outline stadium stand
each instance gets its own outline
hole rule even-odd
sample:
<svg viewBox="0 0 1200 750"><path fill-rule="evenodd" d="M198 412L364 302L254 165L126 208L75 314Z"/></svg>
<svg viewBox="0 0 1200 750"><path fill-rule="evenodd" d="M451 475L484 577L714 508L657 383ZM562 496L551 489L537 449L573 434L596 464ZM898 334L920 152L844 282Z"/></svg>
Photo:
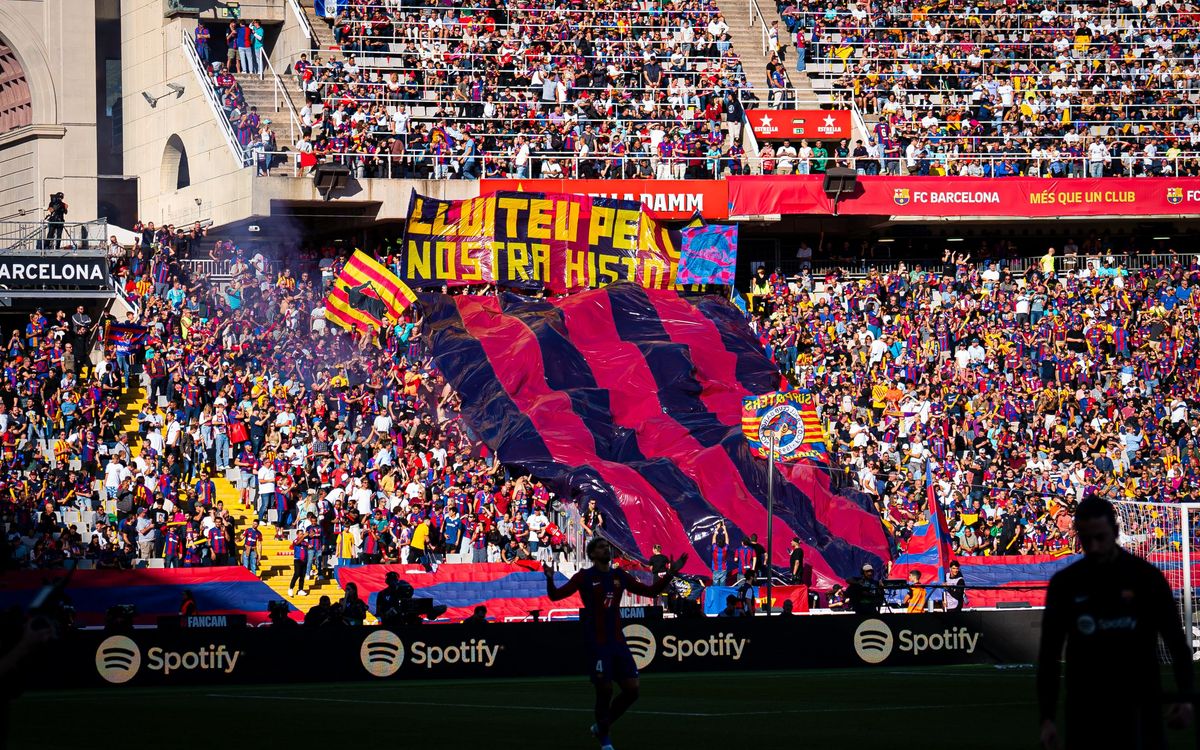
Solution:
<svg viewBox="0 0 1200 750"><path fill-rule="evenodd" d="M749 172L742 136L743 105L781 104L791 83L774 57L765 74L749 73L768 88L753 89L730 37L730 27L712 0L693 0L650 10L632 2L598 9L563 3L537 7L512 4L444 5L421 3L349 2L331 22L330 46L299 56L291 70L304 100L295 114L301 131L288 148L305 168L317 162L345 163L361 178L523 178L648 176L661 179L704 178ZM264 173L283 158L281 140L238 92L258 77L232 70L220 60L201 59L204 70L247 158Z"/></svg>
<svg viewBox="0 0 1200 750"><path fill-rule="evenodd" d="M597 9L571 5L384 3L365 1L346 4L321 32L329 41L292 65L306 103L296 114L301 136L287 145L305 168L323 160L347 165L360 177L711 179L779 170L778 145L744 138L744 109L795 106L794 76L813 86L822 106L850 107L855 113L854 139L794 143L795 172L813 172L819 143L833 160L865 174L1066 177L1200 175L1193 44L1198 17L1193 4L1118 4L1103 6L985 3L965 8L908 1L887 6L842 1L804 5L778 0L775 6L786 27L764 30L765 85L733 46L730 25L712 0L672 4L652 12L635 3ZM240 142L263 172L284 159L278 137L258 132L257 118L231 100L223 103Z"/></svg>
<svg viewBox="0 0 1200 750"><path fill-rule="evenodd" d="M856 107L865 116L871 140L862 147L879 153L885 173L992 176L1131 176L1196 175L1200 130L1196 110L1196 68L1193 52L1198 20L1194 3L1117 3L1093 4L984 2L965 4L906 1L888 4L837 2L801 5L786 0L776 2L808 62L806 71L831 98Z"/></svg>
<svg viewBox="0 0 1200 750"><path fill-rule="evenodd" d="M651 11L634 2L593 9L562 3L534 7L500 3L449 8L424 2L390 5L351 3L332 23L335 51L324 51L295 65L308 101L299 117L311 135L297 143L296 150L350 166L362 177L616 177L699 178L747 171L741 137L742 106L756 101L717 5L709 0L673 4ZM766 76L767 84L781 90L789 84L782 73Z"/></svg>
<svg viewBox="0 0 1200 750"><path fill-rule="evenodd" d="M603 519L558 502L537 477L518 476L501 466L459 413L461 401L426 351L415 313L385 332L378 353L327 328L323 297L345 260L340 250L270 262L233 245L146 224L138 244L113 257L113 273L136 312L77 330L68 310L34 314L7 339L0 409L5 565L52 570L73 559L98 572L242 565L298 606L339 592L356 564L378 563L425 571L430 586L462 583L459 609L485 601L508 566L553 559L577 562L579 545ZM1172 503L1193 500L1199 446L1194 425L1197 305L1200 264L1182 257L1135 269L1107 246L1091 242L1029 261L948 255L939 263L852 274L857 254L846 251L840 270L760 277L752 283L748 319L764 350L795 385L818 393L837 480L868 495L889 533L892 556L905 554L915 528L928 520L928 484L947 518L955 556L1004 559L1016 581L1033 580L1075 550L1070 505L1089 492ZM357 177L464 179L510 177L706 179L760 171L771 150L752 157L743 148L743 106L780 106L772 93L757 101L720 9L712 0L682 0L654 10L625 0L600 8L491 2L450 6L424 1L401 3L350 2L329 25L330 42L302 56L289 70L304 97L295 149L302 164L341 162ZM904 0L892 5L778 3L794 40L794 68L862 117L874 140L832 158L865 174L1071 177L1196 175L1200 128L1195 111L1195 7L1189 4L927 6ZM192 47L247 162L266 175L279 159L280 139L252 102L255 73L216 60L199 34ZM542 604L524 575L514 608ZM105 352L95 367L82 355L101 336ZM767 77L784 89L781 48ZM209 266L183 263L211 249ZM1138 530L1169 542L1170 528Z"/></svg>
<svg viewBox="0 0 1200 750"><path fill-rule="evenodd" d="M589 520L564 516L540 482L507 478L457 414L458 398L431 364L412 319L389 330L380 356L371 356L325 330L320 298L340 259L295 272L234 256L225 289L185 275L175 255L182 234L145 227L144 243L116 262L127 293L142 312L137 320L107 322L107 354L95 369L73 353L81 344L64 310L52 321L36 314L9 338L3 421L9 564L52 569L73 558L100 569L249 564L243 557L255 516L265 522L258 572L281 590L299 545L308 561L298 591L317 578L334 591L332 569L357 562L431 563L440 543L448 562L507 562L573 552L566 528ZM751 320L766 350L797 385L819 393L831 449L851 481L872 498L900 553L923 513L927 462L959 556L1066 555L1074 550L1067 509L1086 492L1171 502L1193 499L1197 449L1191 406L1196 383L1177 374L1195 368L1197 265L1177 263L1130 271L1120 256L1102 254L1067 271L1050 251L1018 274L994 260L980 265L950 254L938 268L903 267L889 273L759 278L752 285ZM424 554L412 545L414 533L430 540Z"/></svg>
<svg viewBox="0 0 1200 750"><path fill-rule="evenodd" d="M1176 502L1193 500L1196 457L1194 382L1178 376L1194 367L1196 264L1188 260L1130 272L1122 256L1103 253L1067 271L1052 250L1019 273L1000 262L972 264L965 255L948 256L939 268L906 267L853 279L832 272L819 282L806 273L795 283L776 276L762 279L760 338L798 385L820 392L831 438L844 466L874 499L900 550L923 515L927 461L933 460L935 492L948 517L955 555L1067 554L1074 548L1068 508L1090 491L1118 499Z"/></svg>

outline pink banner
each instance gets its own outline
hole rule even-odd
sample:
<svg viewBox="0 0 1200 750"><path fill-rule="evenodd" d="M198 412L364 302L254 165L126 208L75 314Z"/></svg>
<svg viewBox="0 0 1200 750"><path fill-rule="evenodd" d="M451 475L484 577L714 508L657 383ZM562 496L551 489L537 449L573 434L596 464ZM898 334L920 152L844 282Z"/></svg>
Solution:
<svg viewBox="0 0 1200 750"><path fill-rule="evenodd" d="M856 191L840 196L836 213L843 215L1028 217L1055 218L1065 216L1139 216L1200 214L1200 178L1024 178L859 176ZM781 214L833 214L833 199L823 192L823 175L798 176L746 176L729 178L730 215L737 216Z"/></svg>

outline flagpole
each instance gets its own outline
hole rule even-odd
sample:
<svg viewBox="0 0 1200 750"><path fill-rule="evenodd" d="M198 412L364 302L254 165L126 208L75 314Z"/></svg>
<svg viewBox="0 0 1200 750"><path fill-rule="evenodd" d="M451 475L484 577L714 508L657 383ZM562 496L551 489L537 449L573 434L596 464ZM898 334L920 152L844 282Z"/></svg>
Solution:
<svg viewBox="0 0 1200 750"><path fill-rule="evenodd" d="M772 586L771 563L773 552L773 520L774 480L776 453L776 447L779 435L779 429L775 429L771 438L768 455L768 466L767 489L768 489L766 554L767 558L765 569L767 574L767 593L765 607L766 614L770 615L772 610Z"/></svg>

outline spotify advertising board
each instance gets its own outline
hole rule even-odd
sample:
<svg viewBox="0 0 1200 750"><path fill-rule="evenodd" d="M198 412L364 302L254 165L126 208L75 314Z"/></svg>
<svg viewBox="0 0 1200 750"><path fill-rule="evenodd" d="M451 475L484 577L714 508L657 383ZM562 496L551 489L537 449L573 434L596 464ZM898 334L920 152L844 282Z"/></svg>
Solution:
<svg viewBox="0 0 1200 750"><path fill-rule="evenodd" d="M588 675L584 632L578 622L545 623L435 624L403 628L258 628L236 627L195 630L149 629L117 634L98 631L72 632L48 649L42 667L29 676L33 688L156 686L207 684L258 684L366 680ZM910 666L979 663L1028 663L1035 660L1041 614L1038 609L952 613L859 615L829 614L743 618L651 619L624 622L623 633L638 669L644 673Z"/></svg>

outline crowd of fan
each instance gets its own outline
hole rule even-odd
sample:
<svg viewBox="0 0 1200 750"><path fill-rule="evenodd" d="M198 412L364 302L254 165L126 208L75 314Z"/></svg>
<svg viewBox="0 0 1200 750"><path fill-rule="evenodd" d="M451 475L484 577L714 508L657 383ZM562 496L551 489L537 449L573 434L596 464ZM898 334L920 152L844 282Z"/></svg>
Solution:
<svg viewBox="0 0 1200 750"><path fill-rule="evenodd" d="M348 2L332 25L341 52L294 64L308 102L300 114L305 135L296 150L349 165L361 177L609 177L708 178L745 169L739 129L730 133L726 123L740 123L746 76L730 41L727 24L712 0L681 0L653 10L628 0L595 8L560 1L535 7L492 2L449 5L423 0L396 7L367 2Z"/></svg>
<svg viewBox="0 0 1200 750"><path fill-rule="evenodd" d="M1066 272L1053 248L1025 272L1012 272L1002 263L971 263L969 256L947 256L941 267L910 266L852 281L834 273L824 278L821 294L807 272L794 281L760 272L752 287L760 314L755 319L763 342L798 385L820 393L828 437L839 463L874 500L901 548L915 525L927 520L926 468L952 534L955 555L1066 554L1074 549L1069 509L1087 493L1164 503L1195 502L1200 460L1200 425L1193 407L1200 390L1197 379L1200 265L1190 257L1169 266L1130 272L1120 256L1096 246L1088 263ZM1173 533L1162 514L1160 527L1135 530L1159 539Z"/></svg>
<svg viewBox="0 0 1200 750"><path fill-rule="evenodd" d="M93 321L84 311L33 314L0 355L0 517L8 526L6 560L51 567L69 558L92 558L101 567L129 566L136 559L163 557L168 565L234 564L239 559L254 570L263 532L291 537L301 568L320 574L337 562L398 560L431 565L446 553L477 561L549 558L567 546L553 497L536 479L509 476L458 417L458 400L421 347L419 321L409 318L384 331L381 347L327 330L322 299L342 261L330 251L305 261L313 271L294 274L225 242L209 243L202 230L145 225L132 253L114 256L115 273L134 308L123 323L145 327L146 339L129 347L103 332L112 320ZM927 476L947 517L956 555L1064 554L1073 550L1068 510L1085 493L1167 502L1194 501L1200 451L1195 400L1200 264L1191 260L1130 272L1121 255L1090 241L1082 250L1088 261L1066 269L1053 249L1023 272L948 254L939 268L914 266L853 281L833 272L818 286L807 272L792 280L760 271L750 287L760 339L796 384L819 393L836 462L873 498L900 546L926 516ZM232 283L219 288L188 276L179 260L203 246L229 267ZM245 529L217 498L215 480L226 471L242 491L238 501L254 506L259 522ZM135 387L144 382L149 397L132 436L122 423ZM92 532L65 524L67 512L100 512ZM603 520L593 507L582 512L582 533L590 535ZM99 336L104 353L94 368L84 355ZM1065 255L1078 258L1082 248L1069 242Z"/></svg>
<svg viewBox="0 0 1200 750"><path fill-rule="evenodd" d="M1198 70L1196 56L1200 20L1195 3L1136 0L1126 3L1082 4L984 1L961 6L905 0L888 4L837 0L800 4L792 0L776 0L794 41L801 69L814 60L826 64L835 95L878 118L870 147L880 150L885 171L892 174L1010 176L1200 175L1200 120L1197 116Z"/></svg>
<svg viewBox="0 0 1200 750"><path fill-rule="evenodd" d="M0 520L6 525L1 564L55 568L69 559L87 559L102 568L123 568L161 557L166 567L237 564L258 570L264 533L290 538L301 575L292 587L306 589L306 574L323 575L336 563L402 561L430 566L444 555L459 554L472 561L544 559L569 552L554 498L537 480L509 476L457 416L457 400L420 346L418 322L408 317L383 334L382 348L327 329L322 300L342 261L331 252L309 260L314 273L273 270L259 252L249 257L230 242L214 242L209 257L227 263L233 281L223 288L187 275L180 260L209 245L200 227L187 230L145 224L133 252L114 255L115 273L134 308L123 321L90 319L81 306L75 316L36 313L24 329L14 331L2 356L0 390ZM256 509L257 520L245 527L217 495L224 474L242 490L236 500ZM120 324L146 327L143 341L104 334ZM142 384L149 396L132 429L124 425ZM603 520L594 508L583 514L581 532L591 533ZM99 339L104 352L94 368L83 354ZM78 519L94 517L93 529Z"/></svg>

